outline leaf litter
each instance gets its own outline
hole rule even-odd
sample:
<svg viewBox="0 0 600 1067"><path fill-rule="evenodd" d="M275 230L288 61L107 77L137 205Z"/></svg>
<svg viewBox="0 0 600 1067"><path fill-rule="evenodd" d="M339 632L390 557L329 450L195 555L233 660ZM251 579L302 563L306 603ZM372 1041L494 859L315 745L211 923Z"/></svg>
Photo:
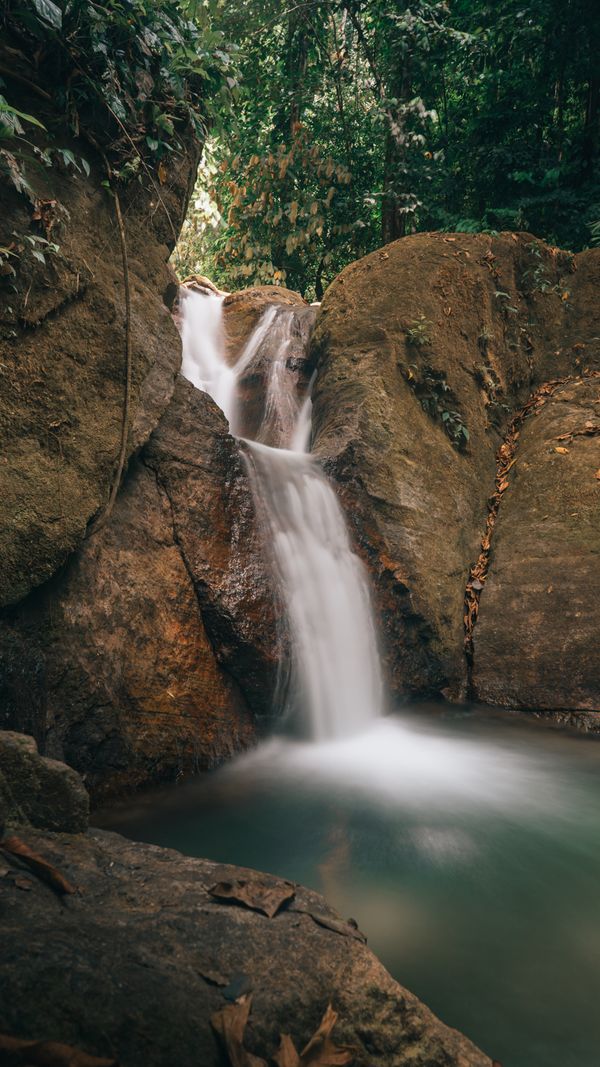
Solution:
<svg viewBox="0 0 600 1067"><path fill-rule="evenodd" d="M338 1018L337 1012L329 1004L316 1031L299 1054L289 1033L281 1033L279 1047L273 1057L273 1062L279 1067L345 1067L353 1062L353 1051L350 1046L338 1045L334 1042L331 1035ZM211 1025L223 1043L231 1067L268 1067L267 1060L250 1052L243 1044L252 1004L252 995L245 995L233 1004L228 1004L211 1016Z"/></svg>

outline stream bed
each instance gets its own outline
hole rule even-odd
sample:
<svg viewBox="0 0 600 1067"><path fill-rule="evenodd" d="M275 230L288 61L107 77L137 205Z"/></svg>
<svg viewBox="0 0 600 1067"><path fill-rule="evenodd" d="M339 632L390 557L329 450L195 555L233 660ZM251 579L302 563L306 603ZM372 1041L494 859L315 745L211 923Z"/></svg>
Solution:
<svg viewBox="0 0 600 1067"><path fill-rule="evenodd" d="M157 790L95 815L96 824L134 839L178 849L184 853L269 871L322 892L343 917L354 917L387 969L447 1023L462 1031L505 1067L597 1067L600 1059L600 747L594 739L566 734L523 718L474 708L422 707L380 719L358 737L321 743L292 741L276 736L224 767L185 784Z"/></svg>

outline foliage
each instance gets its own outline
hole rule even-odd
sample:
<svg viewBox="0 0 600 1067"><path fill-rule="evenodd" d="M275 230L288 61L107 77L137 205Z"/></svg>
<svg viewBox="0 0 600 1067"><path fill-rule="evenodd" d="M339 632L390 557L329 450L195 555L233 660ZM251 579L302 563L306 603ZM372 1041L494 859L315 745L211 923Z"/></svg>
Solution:
<svg viewBox="0 0 600 1067"><path fill-rule="evenodd" d="M406 339L409 344L419 347L431 346L430 332L432 324L422 313L406 330Z"/></svg>
<svg viewBox="0 0 600 1067"><path fill-rule="evenodd" d="M456 402L444 373L427 365L420 367L416 364L410 364L405 371L405 377L411 388L418 398L424 411L433 419L441 422L443 428L454 446L460 450L464 450L469 442L470 435L461 413L450 406ZM411 339L408 332L406 338ZM425 343L420 340L419 344Z"/></svg>
<svg viewBox="0 0 600 1067"><path fill-rule="evenodd" d="M130 177L140 169L136 161L147 159L156 165L166 155L181 148L183 134L190 129L202 140L211 121L224 109L226 96L236 82L231 73L231 54L223 47L223 34L203 22L189 18L184 6L171 0L103 0L102 4L78 0L26 0L5 0L0 17L0 24L13 55L21 60L29 80L41 87L51 87L53 106L64 114L75 136L81 134L110 154L121 177ZM21 113L2 96L0 100L0 138L24 136L22 122L43 126L35 116ZM80 167L70 149L58 149L65 164Z"/></svg>
<svg viewBox="0 0 600 1067"><path fill-rule="evenodd" d="M238 46L239 88L233 117L223 112L215 130L213 198L222 218L218 226L199 231L185 254L226 285L277 279L312 296L351 260L402 234L423 230L497 231L517 228L573 250L600 241L600 181L597 176L600 147L600 92L595 47L600 31L600 7L592 0L525 0L455 0L450 4L420 0L316 0L282 5L276 0L240 0L235 4L206 0L214 23ZM330 203L323 210L320 168L324 164L351 177L338 182ZM325 222L287 251L308 218L299 212L315 202ZM294 158L295 169L280 176L269 159ZM300 206L293 222L289 211L294 201Z"/></svg>

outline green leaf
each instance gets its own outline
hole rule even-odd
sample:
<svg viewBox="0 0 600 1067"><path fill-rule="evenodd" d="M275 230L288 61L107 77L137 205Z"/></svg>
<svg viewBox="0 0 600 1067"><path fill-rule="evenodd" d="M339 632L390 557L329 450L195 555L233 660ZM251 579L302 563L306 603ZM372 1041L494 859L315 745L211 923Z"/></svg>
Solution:
<svg viewBox="0 0 600 1067"><path fill-rule="evenodd" d="M39 16L53 28L58 30L62 29L62 12L58 5L51 0L33 0L33 4Z"/></svg>
<svg viewBox="0 0 600 1067"><path fill-rule="evenodd" d="M20 111L8 103L4 97L0 95L0 115L5 116L4 121L10 125L15 122L15 117L45 130L45 126L34 116ZM22 133L23 131L18 122L16 122L16 132Z"/></svg>

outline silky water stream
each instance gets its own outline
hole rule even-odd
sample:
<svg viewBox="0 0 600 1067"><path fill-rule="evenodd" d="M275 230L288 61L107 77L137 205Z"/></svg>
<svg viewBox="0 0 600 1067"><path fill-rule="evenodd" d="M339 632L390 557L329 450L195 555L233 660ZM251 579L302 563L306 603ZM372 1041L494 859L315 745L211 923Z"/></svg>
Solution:
<svg viewBox="0 0 600 1067"><path fill-rule="evenodd" d="M302 725L306 741L279 735L219 770L175 789L158 790L103 815L101 823L135 838L218 860L266 870L320 889L343 915L355 917L382 963L446 1022L462 1030L505 1067L598 1067L600 1054L600 744L557 732L525 718L470 708L424 706L382 716L383 694L366 573L352 551L340 504L315 460L307 452L310 435L310 394L298 399L287 356L294 328L295 309L268 307L234 368L224 361L220 297L189 293L183 299L184 374L219 403L237 435L244 427L239 384L255 359L269 365L262 419L253 440L244 442L253 489L272 550L273 571L286 605L292 652L291 672L282 699L285 718Z"/></svg>

